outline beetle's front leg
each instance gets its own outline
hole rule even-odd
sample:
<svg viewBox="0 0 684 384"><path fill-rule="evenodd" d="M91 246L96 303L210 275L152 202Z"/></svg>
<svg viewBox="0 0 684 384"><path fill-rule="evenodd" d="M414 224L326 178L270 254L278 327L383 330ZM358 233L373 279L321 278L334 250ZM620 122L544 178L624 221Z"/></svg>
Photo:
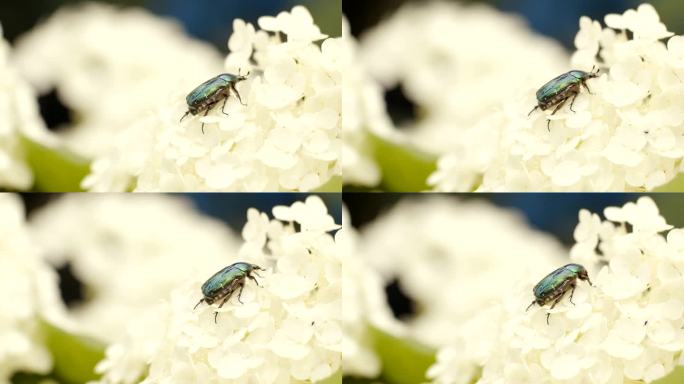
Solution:
<svg viewBox="0 0 684 384"><path fill-rule="evenodd" d="M533 112L539 108L539 105L537 105L528 113L527 117L529 117Z"/></svg>
<svg viewBox="0 0 684 384"><path fill-rule="evenodd" d="M254 276L250 275L248 275L248 278L255 282L256 285L260 287L261 287L258 281Z"/></svg>
<svg viewBox="0 0 684 384"><path fill-rule="evenodd" d="M193 310L195 310L201 303L205 301L205 298L201 298L203 299L200 299L198 303L194 306Z"/></svg>
<svg viewBox="0 0 684 384"><path fill-rule="evenodd" d="M594 95L590 90L587 84L585 83L587 82L581 82L581 85L586 89L589 94Z"/></svg>
<svg viewBox="0 0 684 384"><path fill-rule="evenodd" d="M241 99L241 97L235 86L235 84L231 84L231 88L237 97L240 103L244 106L246 106L246 105Z"/></svg>

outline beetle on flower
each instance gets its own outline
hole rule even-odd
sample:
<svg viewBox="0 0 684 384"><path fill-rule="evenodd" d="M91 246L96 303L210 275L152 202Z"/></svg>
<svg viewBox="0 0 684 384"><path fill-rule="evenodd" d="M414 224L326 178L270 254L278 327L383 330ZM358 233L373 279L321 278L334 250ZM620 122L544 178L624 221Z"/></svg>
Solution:
<svg viewBox="0 0 684 384"><path fill-rule="evenodd" d="M546 305L553 300L553 303L550 309L554 308L568 290L571 290L570 298L570 302L574 304L572 300L576 286L576 279L584 280L593 286L588 276L587 270L581 265L577 264L568 264L557 269L545 277L538 283L534 286L533 291L535 298L527 308L526 311L536 303L540 306ZM546 320L548 326L549 320L550 313L547 313Z"/></svg>
<svg viewBox="0 0 684 384"><path fill-rule="evenodd" d="M189 114L196 115L204 111L206 116L211 109L221 100L225 100L222 107L222 112L227 115L224 109L232 89L241 104L247 106L242 101L241 97L236 88L236 84L241 81L246 80L250 73L243 76L239 74L237 75L224 73L210 79L198 86L187 95L186 100L188 107L188 111L182 116L181 121ZM205 123L202 123L202 133L204 133L204 127Z"/></svg>
<svg viewBox="0 0 684 384"><path fill-rule="evenodd" d="M570 110L574 112L572 107L576 98L579 93L582 86L591 94L592 93L586 83L590 79L598 76L598 68L595 73L593 68L591 72L586 72L579 70L572 70L566 73L560 75L546 83L536 92L536 96L538 103L528 114L528 116L538 109L545 110L551 107L556 106L550 115L554 115L565 103L568 99L572 97L570 106ZM547 120L547 128L550 132L550 120Z"/></svg>

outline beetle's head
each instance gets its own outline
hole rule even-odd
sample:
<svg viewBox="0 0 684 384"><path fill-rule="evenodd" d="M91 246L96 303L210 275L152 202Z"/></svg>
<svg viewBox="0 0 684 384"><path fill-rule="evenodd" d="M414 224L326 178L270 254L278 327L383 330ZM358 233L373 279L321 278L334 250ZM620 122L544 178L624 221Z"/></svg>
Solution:
<svg viewBox="0 0 684 384"><path fill-rule="evenodd" d="M590 279L589 278L588 273L586 269L583 268L578 272L577 277L581 280L587 281L589 284L593 286L593 285Z"/></svg>
<svg viewBox="0 0 684 384"><path fill-rule="evenodd" d="M598 77L600 69L595 64L592 68L591 72L588 75L588 77L593 78Z"/></svg>
<svg viewBox="0 0 684 384"><path fill-rule="evenodd" d="M241 74L241 68L239 68L238 73L238 75L236 81L243 81L247 79L249 77L250 73L249 71L244 75Z"/></svg>

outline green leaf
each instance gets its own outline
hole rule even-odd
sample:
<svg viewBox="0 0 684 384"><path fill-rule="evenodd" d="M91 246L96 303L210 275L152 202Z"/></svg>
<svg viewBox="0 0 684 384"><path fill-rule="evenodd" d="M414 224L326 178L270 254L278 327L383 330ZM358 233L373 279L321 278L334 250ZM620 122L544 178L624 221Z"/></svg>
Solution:
<svg viewBox="0 0 684 384"><path fill-rule="evenodd" d="M435 351L414 341L401 339L370 326L370 333L374 343L375 349L379 355L382 363L382 371L381 375L382 379L388 383L397 384L413 384L425 382L427 380L425 375L427 370L436 360Z"/></svg>
<svg viewBox="0 0 684 384"><path fill-rule="evenodd" d="M34 189L38 191L61 192L68 192L83 191L80 187L80 182L89 172L89 161L78 156L64 149L54 149L43 145L28 138L23 138L22 142L26 155L26 159L34 174Z"/></svg>
<svg viewBox="0 0 684 384"><path fill-rule="evenodd" d="M79 335L72 334L61 329L43 320L42 326L45 336L46 344L54 359L53 370L53 375L58 381L64 384L82 384L88 381L98 379L98 375L94 371L95 365L105 357L105 345L91 338Z"/></svg>
<svg viewBox="0 0 684 384"><path fill-rule="evenodd" d="M679 384L684 383L684 367L678 366L673 372L664 378L655 381L651 384Z"/></svg>
<svg viewBox="0 0 684 384"><path fill-rule="evenodd" d="M336 192L338 193L342 191L342 178L339 176L333 176L328 182L320 186L311 192L316 193Z"/></svg>
<svg viewBox="0 0 684 384"><path fill-rule="evenodd" d="M655 188L653 192L684 192L684 173L680 173L672 180L668 183L659 187Z"/></svg>
<svg viewBox="0 0 684 384"><path fill-rule="evenodd" d="M20 372L13 375L9 381L13 384L35 384L52 383L56 383L51 376Z"/></svg>
<svg viewBox="0 0 684 384"><path fill-rule="evenodd" d="M338 384L342 383L342 371L341 369L328 378L321 381L317 382L317 384Z"/></svg>
<svg viewBox="0 0 684 384"><path fill-rule="evenodd" d="M405 145L394 143L374 135L369 134L374 154L375 159L381 169L382 176L381 185L381 189L392 192L414 192L423 191L429 189L427 182L427 177L436 170L436 157L422 152L416 149Z"/></svg>

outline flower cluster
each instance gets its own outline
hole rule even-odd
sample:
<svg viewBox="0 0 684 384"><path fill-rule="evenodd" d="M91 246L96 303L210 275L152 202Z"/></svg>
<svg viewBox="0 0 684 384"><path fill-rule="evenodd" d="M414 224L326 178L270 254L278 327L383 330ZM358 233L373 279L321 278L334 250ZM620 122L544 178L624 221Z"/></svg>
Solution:
<svg viewBox="0 0 684 384"><path fill-rule="evenodd" d="M343 212L343 228L337 233L336 242L340 246L345 257L342 269L342 279L343 324L344 336L342 347L344 374L361 377L377 377L381 368L380 361L373 348L373 341L369 327L373 327L399 335L403 334L403 328L392 315L383 288L382 280L376 271L370 267L368 260L360 255L358 248L359 239L357 233L351 225L348 213Z"/></svg>
<svg viewBox="0 0 684 384"><path fill-rule="evenodd" d="M88 3L60 9L46 21L20 38L17 44L15 62L21 72L39 92L44 93L54 88L62 101L71 111L77 121L60 135L66 145L75 152L90 157L100 155L112 146L113 140L119 132L137 121L159 104L168 102L171 96L180 89L191 87L216 74L221 68L221 56L213 47L188 37L176 22L158 17L142 9L116 7L99 3Z"/></svg>
<svg viewBox="0 0 684 384"><path fill-rule="evenodd" d="M495 150L489 150L498 140L498 131L487 129L476 124L499 107L501 101L515 96L519 88L527 84L540 82L565 68L567 56L559 45L546 38L533 34L519 18L507 15L486 6L465 6L452 2L436 2L406 4L393 15L362 37L356 72L366 71L387 90L400 86L407 98L416 105L418 120L404 123L400 130L393 130L381 120L384 116L376 110L384 106L375 100L373 85L365 85L369 90L362 93L359 85L349 97L355 97L367 108L351 108L345 119L364 123L367 130L389 141L435 155L458 152L459 175L450 175L460 181L448 185L458 191L471 191L478 183L478 178L470 176L481 174L495 154ZM349 145L357 145L363 154L363 142L353 141ZM356 75L357 81L370 81ZM351 124L344 129L354 128Z"/></svg>
<svg viewBox="0 0 684 384"><path fill-rule="evenodd" d="M156 114L140 121L118 137L113 151L97 158L92 166L92 173L83 181L83 186L94 191L123 190L132 186L137 191L184 190L231 191L308 191L321 186L340 173L341 82L342 76L340 65L341 39L328 38L320 32L306 8L297 5L290 13L284 12L275 17L263 17L258 20L261 31L239 19L233 23L234 32L228 42L230 53L225 61L225 72L236 74L249 72L248 80L237 83L237 89L245 105L241 104L235 94L231 96L224 108L221 102L205 116L187 118L179 124L179 119L187 109L184 97L188 89L179 89L169 107L159 109Z"/></svg>
<svg viewBox="0 0 684 384"><path fill-rule="evenodd" d="M532 279L513 291L496 310L499 314L480 318L480 325L470 329L472 334L463 336L472 343L482 335L494 345L478 357L482 373L478 383L526 382L591 383L650 382L664 376L681 362L681 352L684 348L684 296L682 292L684 263L684 229L673 229L659 213L657 206L649 197L642 197L635 203L629 203L622 207L609 207L604 212L606 219L602 221L598 215L582 209L574 235L576 242L571 251L571 258L587 267L594 287L579 281L573 297L574 305L564 298L554 309L536 307L524 312L531 299ZM454 369L472 357L457 352L464 348L459 345L443 349L430 373L439 383L453 383ZM550 313L549 325L546 320L546 313ZM477 374L468 379L478 379Z"/></svg>
<svg viewBox="0 0 684 384"><path fill-rule="evenodd" d="M36 247L31 242L29 232L25 224L24 213L20 199L14 195L0 194L0 226L2 232L0 243L0 383L8 383L12 374L19 371L41 373L47 373L52 365L52 359L41 338L40 319L59 319L63 312L57 286L57 276L49 267L40 260Z"/></svg>
<svg viewBox="0 0 684 384"><path fill-rule="evenodd" d="M260 287L249 279L239 301L234 296L221 308L204 304L192 311L201 296L200 285L212 271L189 275L186 283L171 291L168 301L151 310L150 314L134 321L125 337L107 349L107 357L96 368L103 375L99 383L133 383L147 373L142 383L180 382L289 383L297 380L314 382L326 378L341 369L342 318L341 285L342 254L330 232L339 228L319 197L308 197L305 202L298 202L289 207L279 206L273 209L274 220L252 208L248 212L248 221L242 232L245 242L233 258L226 258L223 264L239 261L254 263L266 269L258 279ZM219 314L215 324L214 311Z"/></svg>
<svg viewBox="0 0 684 384"><path fill-rule="evenodd" d="M342 122L342 136L343 140L342 157L342 169L345 183L357 185L377 185L380 180L380 170L373 160L372 145L369 135L373 133L385 136L391 135L393 127L385 108L381 87L369 77L365 69L359 62L357 44L350 32L346 18L343 22L342 51L342 67L344 72L342 106L343 115Z"/></svg>
<svg viewBox="0 0 684 384"><path fill-rule="evenodd" d="M23 142L23 138L27 138L49 146L55 144L55 138L48 133L40 117L35 97L31 89L19 75L11 61L9 44L4 40L0 27L0 187L20 190L29 189L33 183L33 174L26 160Z"/></svg>
<svg viewBox="0 0 684 384"><path fill-rule="evenodd" d="M444 198L427 198L423 200L402 201L390 211L362 230L360 251L367 263L380 273L385 284L397 279L402 289L416 304L418 311L407 323L408 332L411 337L434 346L440 346L452 340L459 333L454 324L460 324L488 306L490 301L505 293L508 285L522 276L534 278L562 260L562 248L550 237L533 231L514 213L502 210L482 202L465 202Z"/></svg>
<svg viewBox="0 0 684 384"><path fill-rule="evenodd" d="M155 196L110 196L106 197L87 195L66 195L37 212L31 218L31 228L35 240L45 251L44 257L52 264L60 267L68 263L74 275L83 284L88 296L86 301L71 311L70 316L82 332L101 339L114 340L124 332L127 322L164 297L191 271L205 271L219 264L238 249L237 237L224 225L212 219L202 216L187 202L173 197Z"/></svg>
<svg viewBox="0 0 684 384"><path fill-rule="evenodd" d="M571 67L589 71L595 66L603 71L600 76L587 82L592 94L582 89L571 110L566 105L553 115L551 109L528 117L527 113L536 103L534 92L541 83L528 83L523 96L506 101L501 111L481 124L480 130L499 132L498 139L490 143L496 155L486 168L478 191L516 190L557 191L581 190L598 191L650 190L671 180L679 171L684 152L684 115L680 107L684 102L683 38L667 31L652 6L645 4L622 15L612 14L605 16L606 28L586 17L580 19L580 29L575 39L576 51L572 58ZM453 179L461 174L457 161L458 150L440 160L439 169L429 180L438 190L451 190L459 181ZM550 119L550 131L546 128Z"/></svg>

